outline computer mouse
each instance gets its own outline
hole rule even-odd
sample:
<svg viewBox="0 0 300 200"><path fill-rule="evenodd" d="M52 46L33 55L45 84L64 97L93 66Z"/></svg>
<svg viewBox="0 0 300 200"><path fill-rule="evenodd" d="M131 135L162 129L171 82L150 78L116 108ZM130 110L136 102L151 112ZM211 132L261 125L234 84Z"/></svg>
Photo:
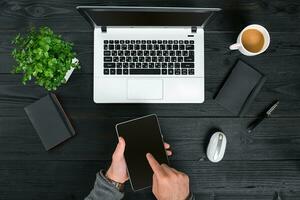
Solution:
<svg viewBox="0 0 300 200"><path fill-rule="evenodd" d="M211 137L207 149L207 157L211 162L215 163L219 162L223 159L225 152L227 141L225 134L221 132L215 132Z"/></svg>

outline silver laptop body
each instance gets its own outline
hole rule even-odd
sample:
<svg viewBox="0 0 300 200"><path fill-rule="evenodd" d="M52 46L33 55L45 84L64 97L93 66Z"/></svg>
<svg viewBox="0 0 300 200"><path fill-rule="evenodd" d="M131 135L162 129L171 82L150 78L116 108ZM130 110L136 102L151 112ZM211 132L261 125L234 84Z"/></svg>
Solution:
<svg viewBox="0 0 300 200"><path fill-rule="evenodd" d="M77 9L88 21L94 28L94 94L93 98L95 103L204 103L204 27L215 11L221 10L217 8L188 8L166 7L118 7L96 6L78 6Z"/></svg>

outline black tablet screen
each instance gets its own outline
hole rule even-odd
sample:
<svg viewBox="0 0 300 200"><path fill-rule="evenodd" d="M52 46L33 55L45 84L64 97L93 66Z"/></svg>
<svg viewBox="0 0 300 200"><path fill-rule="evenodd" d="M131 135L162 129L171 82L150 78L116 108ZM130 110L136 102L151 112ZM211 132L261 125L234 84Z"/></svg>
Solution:
<svg viewBox="0 0 300 200"><path fill-rule="evenodd" d="M116 126L118 135L124 138L126 143L125 153L124 153L126 161L131 183L133 190L137 190L145 188L151 186L152 180L153 172L148 163L146 156L148 152L152 154L160 164L164 163L168 164L168 159L164 147L160 129L156 115L152 115L144 117L122 123L121 123Z"/></svg>

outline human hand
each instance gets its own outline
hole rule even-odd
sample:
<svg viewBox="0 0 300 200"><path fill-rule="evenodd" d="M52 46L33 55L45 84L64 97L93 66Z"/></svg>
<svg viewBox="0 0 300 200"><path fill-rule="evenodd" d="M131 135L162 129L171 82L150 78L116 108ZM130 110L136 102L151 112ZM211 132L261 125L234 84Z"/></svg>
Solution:
<svg viewBox="0 0 300 200"><path fill-rule="evenodd" d="M110 179L114 181L119 183L123 183L127 181L128 180L127 167L124 155L125 148L126 144L124 138L120 137L119 136L119 141L117 146L113 154L112 158L112 162L109 168L106 173L106 176ZM164 146L166 150L168 156L170 156L172 155L172 151L170 150L170 146L168 143L164 143Z"/></svg>
<svg viewBox="0 0 300 200"><path fill-rule="evenodd" d="M176 169L172 168L165 164L160 165L150 153L146 153L148 154L146 156L150 166L154 172L153 177L153 182L152 191L155 196L158 200L186 200L188 197L190 193L189 188L189 177L185 174L176 170Z"/></svg>

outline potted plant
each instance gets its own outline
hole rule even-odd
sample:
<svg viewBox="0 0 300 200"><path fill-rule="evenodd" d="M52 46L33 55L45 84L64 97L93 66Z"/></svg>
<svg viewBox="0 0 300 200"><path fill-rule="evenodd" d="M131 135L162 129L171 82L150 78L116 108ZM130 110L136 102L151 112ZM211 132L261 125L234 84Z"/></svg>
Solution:
<svg viewBox="0 0 300 200"><path fill-rule="evenodd" d="M46 90L51 91L56 90L61 84L65 84L73 70L80 68L78 60L75 58L76 54L72 49L73 45L72 43L62 40L61 36L56 34L48 27L42 27L38 30L32 27L27 35L23 36L19 34L14 38L12 42L15 46L15 48L12 52L13 57L16 61L17 65L13 67L12 73L23 73L24 75L22 81L25 85L27 81L34 80L36 84L45 88Z"/></svg>

